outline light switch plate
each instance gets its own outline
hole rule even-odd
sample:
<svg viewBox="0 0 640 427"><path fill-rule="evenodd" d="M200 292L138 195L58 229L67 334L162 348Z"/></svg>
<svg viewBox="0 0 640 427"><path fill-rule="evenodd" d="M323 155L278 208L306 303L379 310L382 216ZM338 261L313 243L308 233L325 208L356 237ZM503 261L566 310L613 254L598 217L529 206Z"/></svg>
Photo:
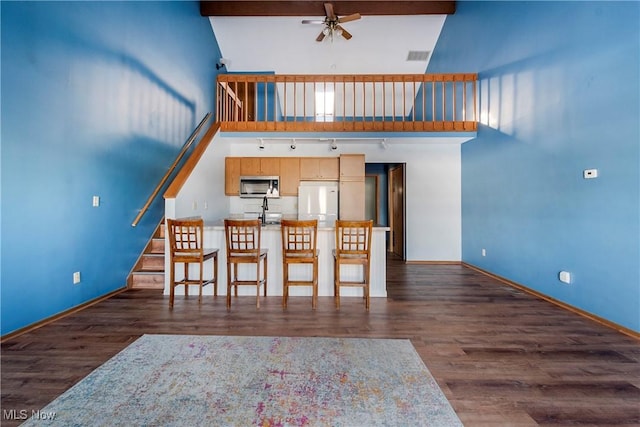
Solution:
<svg viewBox="0 0 640 427"><path fill-rule="evenodd" d="M598 170L596 169L587 169L583 171L583 175L584 179L593 179L598 177Z"/></svg>
<svg viewBox="0 0 640 427"><path fill-rule="evenodd" d="M572 279L571 277L571 273L566 271L560 271L559 276L559 280L564 283L569 284L570 284Z"/></svg>

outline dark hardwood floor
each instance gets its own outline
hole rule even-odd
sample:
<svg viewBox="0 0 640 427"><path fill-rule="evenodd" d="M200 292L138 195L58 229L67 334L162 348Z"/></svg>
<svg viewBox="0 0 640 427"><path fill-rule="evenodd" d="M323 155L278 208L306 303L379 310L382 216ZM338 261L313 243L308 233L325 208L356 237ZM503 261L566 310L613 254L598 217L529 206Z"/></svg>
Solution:
<svg viewBox="0 0 640 427"><path fill-rule="evenodd" d="M360 298L343 298L340 312L335 310L331 297L320 298L316 312L311 310L310 298L290 297L288 309L283 312L279 296L263 299L259 311L255 306L255 297L240 297L233 300L231 312L227 312L224 297L208 297L198 306L197 296L177 297L174 309L168 309L168 298L155 291L127 291L77 313L3 343L1 354L1 381L2 426L19 424L7 419L11 410L30 412L41 408L143 334L182 334L409 338L466 426L524 426L549 425L640 426L640 343L632 338L545 302L462 266L450 265L406 265L390 259L388 267L388 299L373 298L369 314Z"/></svg>

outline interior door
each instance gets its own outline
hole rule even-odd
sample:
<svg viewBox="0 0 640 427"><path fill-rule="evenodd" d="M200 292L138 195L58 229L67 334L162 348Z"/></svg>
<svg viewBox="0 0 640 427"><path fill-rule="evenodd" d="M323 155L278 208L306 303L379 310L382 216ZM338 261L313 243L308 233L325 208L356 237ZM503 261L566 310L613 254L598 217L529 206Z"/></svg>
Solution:
<svg viewBox="0 0 640 427"><path fill-rule="evenodd" d="M405 260L405 242L404 235L405 231L404 220L405 215L404 186L404 163L389 170L389 190L390 194L389 213L391 233L391 252Z"/></svg>

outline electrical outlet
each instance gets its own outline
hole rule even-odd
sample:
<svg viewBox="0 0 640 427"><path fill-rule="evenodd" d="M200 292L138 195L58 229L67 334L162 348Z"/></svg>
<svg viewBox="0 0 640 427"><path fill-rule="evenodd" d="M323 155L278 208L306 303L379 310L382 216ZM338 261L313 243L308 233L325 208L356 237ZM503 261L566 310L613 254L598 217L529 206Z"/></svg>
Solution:
<svg viewBox="0 0 640 427"><path fill-rule="evenodd" d="M81 272L74 272L73 275L73 284L79 284L81 280L80 273Z"/></svg>
<svg viewBox="0 0 640 427"><path fill-rule="evenodd" d="M193 210L197 210L198 205L197 202L198 201L193 201L192 206Z"/></svg>
<svg viewBox="0 0 640 427"><path fill-rule="evenodd" d="M486 255L486 249L482 248L481 253L481 254L484 258Z"/></svg>
<svg viewBox="0 0 640 427"><path fill-rule="evenodd" d="M98 207L100 204L100 197L98 196L93 196L92 201L92 206L94 207Z"/></svg>

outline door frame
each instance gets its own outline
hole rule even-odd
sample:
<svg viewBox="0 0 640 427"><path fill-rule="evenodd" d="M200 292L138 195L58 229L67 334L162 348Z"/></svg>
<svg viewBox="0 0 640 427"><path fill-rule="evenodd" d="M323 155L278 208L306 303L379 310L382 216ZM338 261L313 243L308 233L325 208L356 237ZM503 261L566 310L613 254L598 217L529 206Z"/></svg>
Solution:
<svg viewBox="0 0 640 427"><path fill-rule="evenodd" d="M389 251L399 256L402 260L406 260L406 190L406 163L392 164L388 171L388 200L389 220L390 228ZM401 243L399 248L395 246L396 237L399 232L400 234ZM394 196L394 189L400 194L398 206L396 204L396 199ZM396 211L400 210L400 220L396 222Z"/></svg>

